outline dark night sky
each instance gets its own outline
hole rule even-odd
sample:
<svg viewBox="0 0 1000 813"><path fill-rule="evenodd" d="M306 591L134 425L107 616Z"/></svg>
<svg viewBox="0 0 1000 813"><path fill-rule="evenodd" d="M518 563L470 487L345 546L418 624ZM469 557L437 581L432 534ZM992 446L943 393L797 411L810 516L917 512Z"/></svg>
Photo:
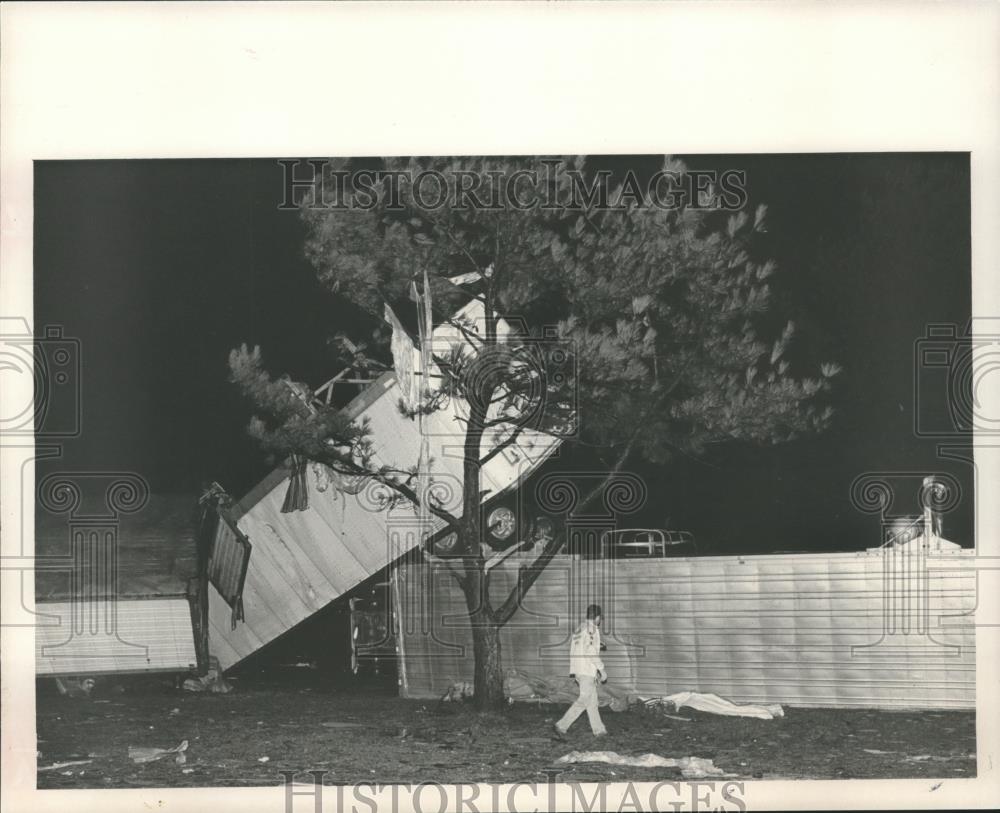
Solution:
<svg viewBox="0 0 1000 813"><path fill-rule="evenodd" d="M303 230L295 213L277 210L282 194L282 170L273 160L40 162L35 170L35 331L56 323L82 342L82 434L66 443L63 458L38 470L134 470L147 478L154 490L196 492L201 481L216 479L239 497L269 468L245 435L248 409L227 381L227 353L241 342L262 344L269 367L317 385L337 371L324 339L338 330L356 334L365 327L356 313L322 289L302 256ZM643 468L652 499L638 521L693 529L708 552L857 549L878 544L878 520L859 514L848 501L851 481L863 471L948 471L958 478L967 497L945 520L946 535L965 545L972 544L972 471L962 464L938 460L935 442L914 436L913 349L929 322L967 323L971 310L968 157L952 155L682 156L690 168L745 169L752 204L769 204L769 252L780 264L774 287L784 289L805 353L845 367L837 382L835 426L821 438L774 449L718 451L706 462L680 460L664 469ZM600 159L613 166L649 164L649 159ZM915 491L908 487L901 509L916 510Z"/></svg>

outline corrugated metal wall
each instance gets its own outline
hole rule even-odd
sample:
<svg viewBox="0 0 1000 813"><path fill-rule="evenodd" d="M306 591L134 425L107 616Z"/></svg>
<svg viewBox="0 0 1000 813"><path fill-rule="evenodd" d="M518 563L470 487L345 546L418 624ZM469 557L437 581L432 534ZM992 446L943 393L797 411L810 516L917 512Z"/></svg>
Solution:
<svg viewBox="0 0 1000 813"><path fill-rule="evenodd" d="M75 602L39 602L36 607L39 618L35 631L36 673L41 676L157 671L184 671L196 664L190 605L185 598L147 598L141 599Z"/></svg>
<svg viewBox="0 0 1000 813"><path fill-rule="evenodd" d="M711 557L613 562L561 556L542 574L502 634L503 665L542 675L565 675L568 667L569 635L591 601L604 606L605 662L615 685L647 697L687 690L715 693L739 702L763 702L805 706L975 708L975 641L971 615L976 603L972 552L943 542L944 550L928 554L918 540L905 548L854 553ZM425 565L405 568L398 573L406 692L413 697L441 696L452 681L472 679L471 641L463 596L448 573ZM518 564L511 562L492 577L495 604L513 585Z"/></svg>

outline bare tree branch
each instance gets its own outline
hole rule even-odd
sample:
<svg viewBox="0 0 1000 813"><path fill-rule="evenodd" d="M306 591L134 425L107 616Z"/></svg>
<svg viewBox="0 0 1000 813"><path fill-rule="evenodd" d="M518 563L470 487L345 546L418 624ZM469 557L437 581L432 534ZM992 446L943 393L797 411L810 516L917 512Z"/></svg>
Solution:
<svg viewBox="0 0 1000 813"><path fill-rule="evenodd" d="M505 601L496 611L494 616L497 624L501 626L507 623L521 605L524 597L544 570L565 542L564 534L556 534L549 542L535 561L528 566L519 568L517 582L515 586Z"/></svg>

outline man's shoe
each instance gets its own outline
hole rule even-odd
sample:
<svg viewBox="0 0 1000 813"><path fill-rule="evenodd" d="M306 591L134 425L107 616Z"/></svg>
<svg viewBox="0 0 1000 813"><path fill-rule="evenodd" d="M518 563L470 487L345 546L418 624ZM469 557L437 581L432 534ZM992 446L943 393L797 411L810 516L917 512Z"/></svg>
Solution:
<svg viewBox="0 0 1000 813"><path fill-rule="evenodd" d="M552 728L554 735L555 739L561 741L565 741L567 738L565 732L559 729L558 725L554 724Z"/></svg>
<svg viewBox="0 0 1000 813"><path fill-rule="evenodd" d="M608 732L606 731L601 731L603 732L598 732L593 735L596 738L603 738L608 736Z"/></svg>

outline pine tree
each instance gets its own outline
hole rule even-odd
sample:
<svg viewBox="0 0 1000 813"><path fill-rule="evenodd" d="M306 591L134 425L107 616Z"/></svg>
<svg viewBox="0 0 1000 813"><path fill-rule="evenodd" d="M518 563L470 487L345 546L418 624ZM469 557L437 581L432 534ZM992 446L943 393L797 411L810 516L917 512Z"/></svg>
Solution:
<svg viewBox="0 0 1000 813"><path fill-rule="evenodd" d="M475 340L434 358L441 375L439 395L465 402L462 511L458 514L430 501L426 508L455 532L456 578L465 595L473 632L476 703L485 709L503 704L499 632L564 540L556 533L504 602L494 608L482 544L480 469L486 459L529 429L613 450L609 478L634 456L665 463L678 451L691 456L722 442L774 444L824 430L833 415L821 398L840 368L824 363L811 377L795 370L788 356L796 327L775 311L771 287L777 265L757 256L758 235L765 230L766 209L729 214L691 204L666 208L635 201L621 208L602 207L600 198L573 202L572 175L557 170L585 168L583 159L564 159L557 168L534 159L436 159L386 160L394 194L356 194L344 208L302 207L308 235L304 250L321 283L380 320L385 304L405 302L412 284L427 273L438 320L468 334L471 326L454 319L456 308L471 295L482 303L486 327ZM243 347L230 354L231 377L251 399L255 412L249 432L262 448L276 455L294 454L326 464L340 473L381 481L400 499L419 504L414 471L374 464L369 426L348 421L335 407L304 408L309 388L271 377L263 367L259 348ZM462 205L461 187L491 188L525 170L553 180L540 201L552 205L479 207ZM443 196L406 182L433 169L450 184ZM544 351L554 334L565 349L557 376ZM519 326L512 337L498 336L499 317ZM665 158L664 169L683 180L684 166ZM408 414L437 408L440 401L432 397ZM617 201L624 190L618 185L607 197ZM442 196L444 206L427 205Z"/></svg>

